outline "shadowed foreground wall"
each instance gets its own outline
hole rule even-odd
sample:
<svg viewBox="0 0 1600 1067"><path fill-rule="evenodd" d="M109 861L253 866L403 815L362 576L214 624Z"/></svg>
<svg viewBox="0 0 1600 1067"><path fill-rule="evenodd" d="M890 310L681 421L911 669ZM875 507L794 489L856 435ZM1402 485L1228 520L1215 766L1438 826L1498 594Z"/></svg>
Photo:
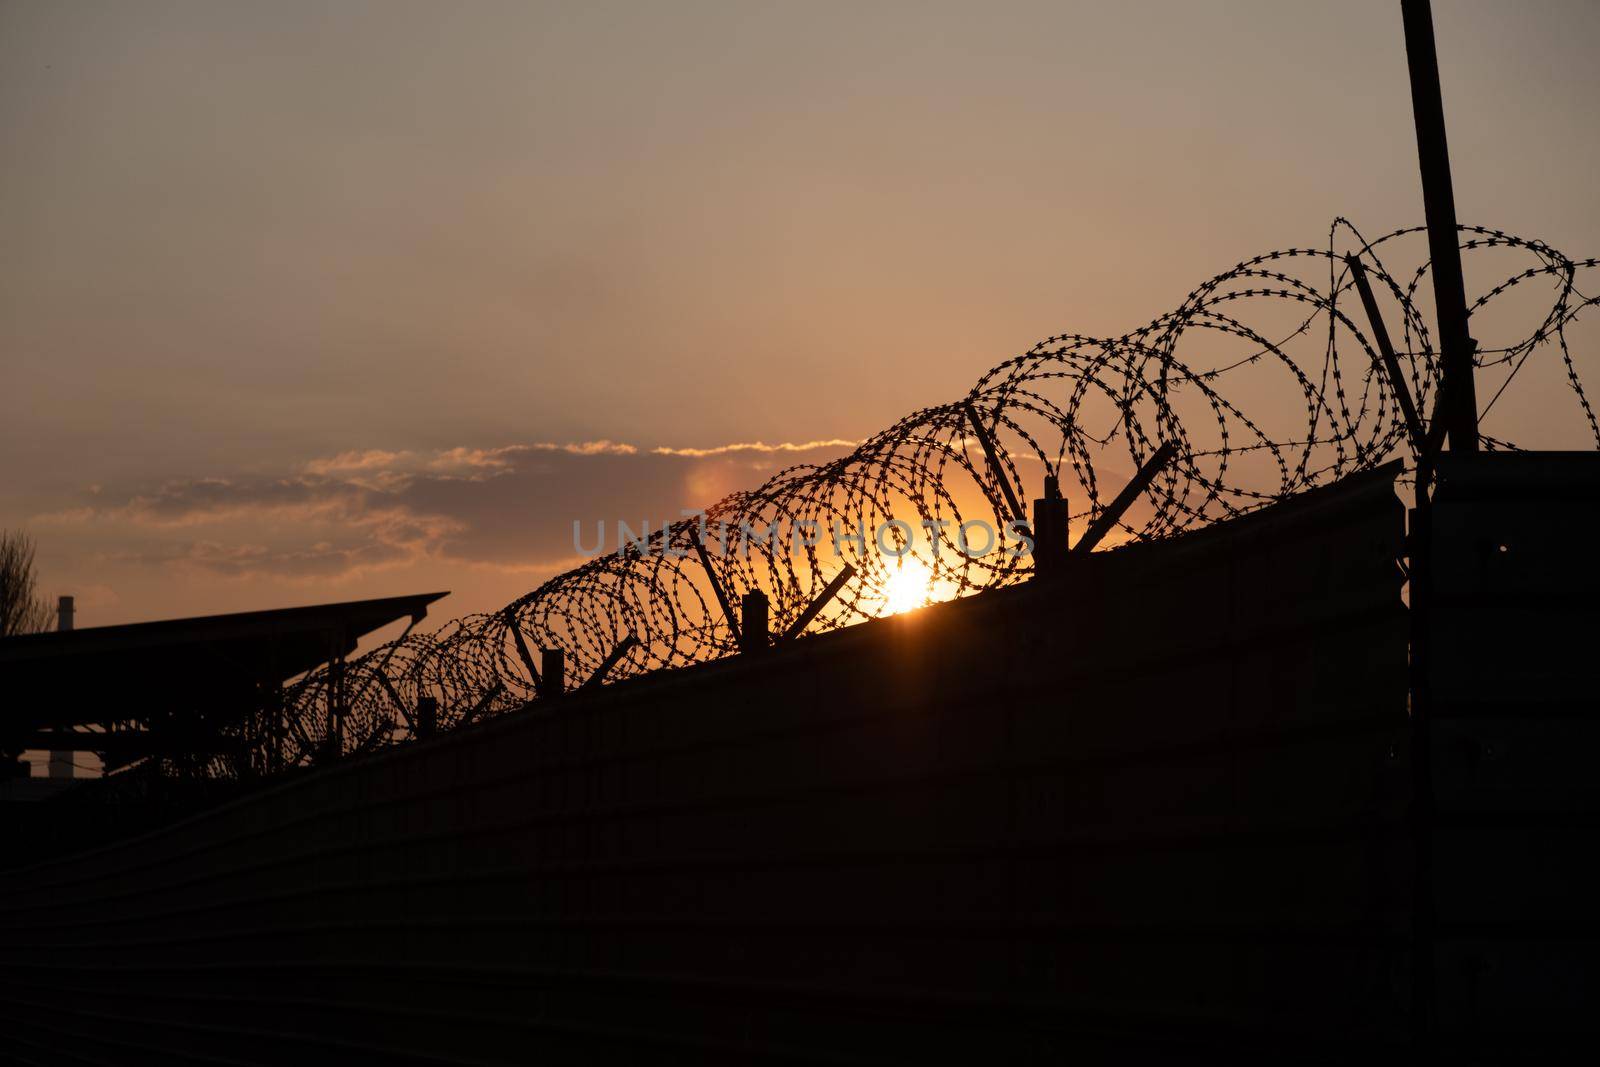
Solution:
<svg viewBox="0 0 1600 1067"><path fill-rule="evenodd" d="M1593 855L1600 822L1600 700L1597 696L1600 584L1594 532L1600 528L1600 457L1592 453L1510 453L1465 459L1443 456L1433 514L1435 626L1432 659L1432 815L1427 835L1433 870L1438 1020L1441 1044L1458 1055L1515 1057L1539 1050L1580 1048L1588 1060L1600 1042L1600 923L1596 919L1600 872Z"/></svg>
<svg viewBox="0 0 1600 1067"><path fill-rule="evenodd" d="M1407 625L1398 566L1405 523L1390 468L1197 536L1092 556L1055 584L1033 583L798 642L793 646L566 698L556 714L528 712L293 780L132 841L8 874L0 885L0 1006L6 1052L25 1062L702 1062L708 1058L927 1062L1088 1055L1190 1058L1198 1041L1268 1057L1400 1048L1409 1036L1413 843L1408 828Z"/></svg>

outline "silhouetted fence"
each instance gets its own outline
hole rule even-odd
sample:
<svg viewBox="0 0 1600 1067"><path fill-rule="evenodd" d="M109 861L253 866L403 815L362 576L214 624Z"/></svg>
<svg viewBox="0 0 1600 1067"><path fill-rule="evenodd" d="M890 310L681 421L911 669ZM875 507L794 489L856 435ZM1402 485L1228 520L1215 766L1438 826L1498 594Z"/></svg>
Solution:
<svg viewBox="0 0 1600 1067"><path fill-rule="evenodd" d="M1411 886L1406 741L1407 618L1401 601L1402 512L1390 467L1206 532L1073 560L1060 576L775 648L565 697L544 714L520 714L291 780L152 835L11 875L0 887L0 1019L21 1054L47 1048L122 1062L210 1056L261 1063L333 1057L364 1062L1013 1062L1030 1055L1161 1053L1219 1040L1235 1057L1321 1046L1337 1052L1398 1047L1407 1037Z"/></svg>
<svg viewBox="0 0 1600 1067"><path fill-rule="evenodd" d="M248 760L219 759L204 765L210 775L257 774L364 752L432 729L446 730L560 693L540 665L547 649L559 655L571 683L612 680L719 659L739 649L736 607L751 592L766 597L771 633L784 634L811 607L806 631L828 631L890 612L889 586L912 567L933 600L1008 586L1032 575L1033 559L1015 553L1027 505L1052 478L1064 496L1073 537L1094 526L1107 544L1156 541L1254 510L1413 452L1402 395L1411 402L1413 428L1435 407L1438 373L1433 341L1417 298L1429 269L1390 266L1422 246L1419 227L1367 241L1340 219L1324 249L1294 248L1248 259L1197 288L1176 310L1119 339L1056 336L987 373L960 401L917 412L832 463L787 469L753 491L737 493L627 549L598 557L491 614L465 617L432 634L412 634L348 663L334 663L289 687L248 731L255 745ZM1574 261L1544 244L1477 227L1462 227L1463 248L1505 279L1473 304L1485 426L1517 377L1537 372L1564 377L1574 400L1569 416L1600 444L1600 431L1568 343L1567 328L1594 301L1578 283L1597 260ZM1128 510L1109 516L1107 506L1140 467L1162 450L1169 455ZM1360 259L1386 330L1381 345L1353 284L1345 255ZM962 552L962 523L978 519L997 536L993 551L981 556ZM1379 352L1386 347L1406 389L1397 391ZM1537 283L1549 285L1549 298L1513 299ZM890 519L906 523L884 541L875 536ZM835 543L834 530L867 532ZM1510 447L1486 433L1486 448ZM905 531L926 535L904 547Z"/></svg>

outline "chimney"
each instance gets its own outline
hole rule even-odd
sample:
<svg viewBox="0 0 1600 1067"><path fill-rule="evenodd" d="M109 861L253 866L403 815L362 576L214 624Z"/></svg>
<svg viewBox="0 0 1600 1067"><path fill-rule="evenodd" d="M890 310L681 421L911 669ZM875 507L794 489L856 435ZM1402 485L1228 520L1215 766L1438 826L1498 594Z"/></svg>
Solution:
<svg viewBox="0 0 1600 1067"><path fill-rule="evenodd" d="M74 775L74 752L52 751L49 756L48 777L54 779L72 779ZM74 609L74 596L63 595L59 597L57 611L57 631L69 631L73 629Z"/></svg>

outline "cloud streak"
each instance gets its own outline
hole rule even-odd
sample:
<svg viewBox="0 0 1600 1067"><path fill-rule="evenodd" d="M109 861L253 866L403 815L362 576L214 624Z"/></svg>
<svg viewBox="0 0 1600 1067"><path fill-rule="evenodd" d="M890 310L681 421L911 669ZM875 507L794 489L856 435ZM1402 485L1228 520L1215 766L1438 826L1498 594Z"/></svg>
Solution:
<svg viewBox="0 0 1600 1067"><path fill-rule="evenodd" d="M697 458L702 458L740 453L768 454L789 453L804 453L833 450L847 450L855 447L859 442L842 439L828 439L797 444L793 443L767 444L763 442L738 443L706 448L680 448L658 447L650 450L653 454Z"/></svg>
<svg viewBox="0 0 1600 1067"><path fill-rule="evenodd" d="M150 486L99 485L72 506L34 518L39 523L77 531L103 561L227 578L270 577L292 580L334 580L427 562L460 564L524 575L555 572L573 564L572 523L662 521L710 504L732 489L752 487L773 471L800 462L823 462L848 450L854 442L839 440L775 443L749 442L702 448L641 447L609 440L566 443L537 442L491 447L461 446L433 451L361 449L310 459L277 476L236 474L170 481Z"/></svg>

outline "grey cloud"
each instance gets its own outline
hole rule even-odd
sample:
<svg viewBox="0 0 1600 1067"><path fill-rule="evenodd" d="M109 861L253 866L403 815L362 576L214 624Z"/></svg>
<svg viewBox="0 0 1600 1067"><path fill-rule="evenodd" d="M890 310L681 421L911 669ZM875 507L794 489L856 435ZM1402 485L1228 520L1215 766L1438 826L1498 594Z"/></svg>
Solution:
<svg viewBox="0 0 1600 1067"><path fill-rule="evenodd" d="M606 441L559 445L543 443L419 452L354 451L304 462L294 474L277 477L212 477L122 490L102 485L75 506L37 520L95 530L95 540L111 546L101 555L120 562L198 570L224 577L332 578L428 559L520 570L555 570L574 561L573 523L583 523L586 544L593 545L595 522L660 525L690 508L707 506L733 490L756 487L776 470L804 462L823 462L847 450L850 442L755 443L700 449L647 449Z"/></svg>

